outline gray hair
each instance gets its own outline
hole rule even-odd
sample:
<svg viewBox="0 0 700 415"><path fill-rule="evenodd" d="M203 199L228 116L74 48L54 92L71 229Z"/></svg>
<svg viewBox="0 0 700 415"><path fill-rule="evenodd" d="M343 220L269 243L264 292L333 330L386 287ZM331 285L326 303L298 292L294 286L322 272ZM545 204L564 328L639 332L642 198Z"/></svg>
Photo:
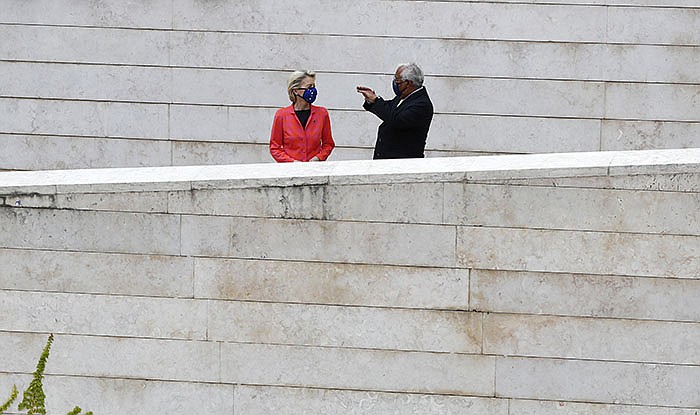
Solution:
<svg viewBox="0 0 700 415"><path fill-rule="evenodd" d="M398 67L401 69L401 79L406 81L410 81L414 86L419 87L423 86L424 76L423 72L417 64L413 63L403 64Z"/></svg>
<svg viewBox="0 0 700 415"><path fill-rule="evenodd" d="M289 98L292 101L294 101L294 97L292 91L294 89L299 87L304 79L308 77L313 78L315 81L316 74L314 71L308 70L298 70L291 73L288 79L287 89Z"/></svg>

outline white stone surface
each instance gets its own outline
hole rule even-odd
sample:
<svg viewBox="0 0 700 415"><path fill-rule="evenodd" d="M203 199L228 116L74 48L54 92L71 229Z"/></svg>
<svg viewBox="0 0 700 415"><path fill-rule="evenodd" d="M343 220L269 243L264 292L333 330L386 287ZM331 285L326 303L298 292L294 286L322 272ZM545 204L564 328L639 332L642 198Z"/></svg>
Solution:
<svg viewBox="0 0 700 415"><path fill-rule="evenodd" d="M287 69L274 65L278 62L289 62L291 67L311 66L322 72L351 71L378 73L385 73L404 60L407 49L415 49L416 59L420 56L431 56L431 75L461 75L495 77L626 81L687 82L697 81L697 74L691 69L699 61L693 49L668 46L571 43L513 42L448 38L422 38L343 36L326 36L314 34L287 35L260 33L184 32L175 32L172 39L173 63L178 65L232 68L254 68ZM381 51L375 59L368 61L359 59L369 49ZM343 49L344 55L333 57L331 51ZM248 46L253 43L261 46L258 50L250 51ZM635 64L643 60L645 65Z"/></svg>
<svg viewBox="0 0 700 415"><path fill-rule="evenodd" d="M290 5L288 12L284 15L278 13L278 4L270 0L258 0L244 4L225 3L200 3L189 0L175 0L173 4L173 24L175 29L219 30L251 32L290 32L294 33L305 32L311 28L318 33L351 33L374 34L386 26L386 7L381 1L365 0L342 6L337 3L327 1L319 2L316 7L313 16L308 16L301 6L307 3L296 1ZM290 20L304 22L304 24L290 25ZM337 18L341 16L347 17L344 19Z"/></svg>
<svg viewBox="0 0 700 415"><path fill-rule="evenodd" d="M193 298L193 260L189 258L149 255L104 254L100 253L7 249L0 249L0 285L2 289L123 295L156 296Z"/></svg>
<svg viewBox="0 0 700 415"><path fill-rule="evenodd" d="M643 83L650 82L683 83L698 83L698 76L690 73L700 62L696 47L674 46L684 43L673 41L671 45L606 45L604 58L594 56L595 60L601 59L605 64L606 71L603 79L609 80L630 81Z"/></svg>
<svg viewBox="0 0 700 415"><path fill-rule="evenodd" d="M54 98L117 101L168 103L171 99L171 70L158 67L85 65L12 62L4 62L0 67L0 75L4 79L3 92L6 96L34 98Z"/></svg>
<svg viewBox="0 0 700 415"><path fill-rule="evenodd" d="M572 415L679 415L695 415L697 409L689 409L631 405L613 405L567 402L544 401L528 400L510 400L509 407L509 415L559 415L564 413Z"/></svg>
<svg viewBox="0 0 700 415"><path fill-rule="evenodd" d="M418 2L405 2L385 3L377 1L362 1L341 9L334 3L322 3L318 5L315 16L302 27L290 27L284 17L273 13L275 4L270 0L262 0L237 8L227 3L207 5L189 0L179 0L173 3L162 1L146 5L117 4L112 2L86 5L63 0L46 7L31 4L13 5L2 18L2 23L24 23L161 28L166 28L203 29L264 32L303 32L304 27L311 27L317 33L426 36L510 39L543 39L578 41L605 41L607 8L588 5L653 5L698 7L691 1L666 3L621 1L601 2L562 1L558 4L508 4L504 2L477 3L473 2L447 2L438 7ZM681 27L692 27L697 18L696 9L670 9L610 7L610 30L606 39L612 42L675 43L697 44L697 39L680 31ZM401 14L395 11L400 6L412 14L422 16L420 20L402 25L397 24ZM660 30L646 22L661 18L677 21L677 25ZM447 23L436 28L423 22L443 16L450 17ZM582 27L576 24L583 19L598 23ZM294 16L302 17L300 7L291 7ZM355 17L344 20L335 18L341 14ZM461 24L463 20L470 23L466 28Z"/></svg>
<svg viewBox="0 0 700 415"><path fill-rule="evenodd" d="M51 352L51 366L47 366L47 374L79 375L93 377L107 377L129 379L175 380L189 382L220 382L219 369L220 345L210 342L98 337L91 336L56 336ZM14 356L36 348L29 349L5 348L6 338L30 337L39 341L38 351L42 348L47 336L39 336L27 334L1 334L0 341L7 353ZM20 370L26 373L33 372L36 360L32 360L30 366Z"/></svg>
<svg viewBox="0 0 700 415"><path fill-rule="evenodd" d="M292 303L327 304L436 309L467 309L469 293L469 271L456 269L342 264L286 261L236 260L195 258L195 298L204 298Z"/></svg>
<svg viewBox="0 0 700 415"><path fill-rule="evenodd" d="M46 367L46 375L64 375L88 377L107 377L123 379L177 380L191 382L219 382L219 346L213 343L201 342L89 336L56 335L51 350L50 360ZM35 370L37 361L46 343L49 334L19 333L0 332L0 344L4 353L0 360L5 373L20 373L31 374Z"/></svg>
<svg viewBox="0 0 700 415"><path fill-rule="evenodd" d="M171 127L170 134L173 139L197 143L211 141L222 143L226 142L248 144L256 143L269 145L271 126L275 111L280 107L286 106L290 103L282 100L286 96L285 84L279 84L275 94L274 104L268 107L231 106L209 105L171 105ZM376 130L380 120L357 106L351 110L329 110L333 134L337 146L350 145L373 146L376 136ZM442 123L458 124L460 119L439 114L435 116L446 118ZM324 95L323 84L324 74L318 74L317 83L320 93ZM433 146L441 147L439 139Z"/></svg>
<svg viewBox="0 0 700 415"><path fill-rule="evenodd" d="M484 268L554 272L650 276L669 276L695 279L700 262L700 241L697 237L685 236L566 231L476 227L459 227L457 237L457 251L458 265L470 268Z"/></svg>
<svg viewBox="0 0 700 415"><path fill-rule="evenodd" d="M207 307L205 303L182 299L178 300L161 298L145 298L83 294L45 293L2 290L0 294L0 323L5 331L50 332L102 336L117 336L196 340L204 340L207 335Z"/></svg>
<svg viewBox="0 0 700 415"><path fill-rule="evenodd" d="M4 23L19 23L65 25L80 25L163 28L171 27L172 20L170 10L170 0L157 0L146 4L112 1L93 3L84 3L71 0L59 0L46 5L39 3L15 3L10 0L5 0L4 12L0 21ZM11 7L6 4L11 2Z"/></svg>
<svg viewBox="0 0 700 415"><path fill-rule="evenodd" d="M4 201L0 205L16 207L33 208L47 208L81 210L101 210L129 212L155 212L166 213L168 200L166 192L125 192L111 193L107 192L99 193L56 193L55 189L41 190L24 189L24 193L13 193L5 197Z"/></svg>
<svg viewBox="0 0 700 415"><path fill-rule="evenodd" d="M693 148L700 147L700 123L636 121L621 121L605 120L601 132L601 150L637 150L672 148Z"/></svg>
<svg viewBox="0 0 700 415"><path fill-rule="evenodd" d="M618 276L564 274L481 270L476 269L470 271L470 309L489 312L518 313L621 318L700 322L700 308L696 300L700 294L700 272L691 279L622 277Z"/></svg>
<svg viewBox="0 0 700 415"><path fill-rule="evenodd" d="M3 132L11 132L19 134L31 134L106 137L119 137L163 139L168 137L168 106L161 104L143 104L108 102L72 101L29 99L0 98L0 113L7 115L3 119Z"/></svg>
<svg viewBox="0 0 700 415"><path fill-rule="evenodd" d="M640 120L700 121L700 98L700 85L696 84L682 85L656 84L642 84L620 83L618 84L607 84L606 89L605 114L607 118ZM636 102L638 105L625 105L630 102Z"/></svg>
<svg viewBox="0 0 700 415"><path fill-rule="evenodd" d="M595 151L599 149L599 136L600 122L596 120L523 117L486 116L437 113L434 118L425 148L455 152L460 151L545 152L568 151ZM175 142L175 149L182 147L188 151L183 156L225 160L226 156L218 153L240 151L241 147L257 143L267 145L269 141L269 131L275 108L172 105L171 110L171 138L186 142ZM329 110L336 147L331 157L336 160L341 146L359 146L372 149L376 139L378 119L372 115L359 110L331 110ZM264 157L251 156L241 159L245 162L272 161L266 148L261 151ZM322 74L317 77L317 84L322 83ZM236 143L236 146L229 145L224 148L223 143ZM201 141L217 141L208 144Z"/></svg>
<svg viewBox="0 0 700 415"><path fill-rule="evenodd" d="M696 193L675 193L655 191L592 189L527 186L510 186L449 183L445 185L445 223L522 228L586 230L603 231L613 229L618 232L688 235L700 235L700 214L697 208L700 203L700 195Z"/></svg>
<svg viewBox="0 0 700 415"><path fill-rule="evenodd" d="M353 348L462 353L481 353L482 337L482 315L477 313L446 311L407 310L378 308L311 305L210 301L208 307L208 340L258 344L277 344Z"/></svg>
<svg viewBox="0 0 700 415"><path fill-rule="evenodd" d="M272 122L276 108L240 106L236 107L177 105L171 105L171 136L179 140L199 142L206 141L254 143L260 143L269 144ZM284 92L284 88L280 88L280 92ZM330 119L335 122L335 116Z"/></svg>
<svg viewBox="0 0 700 415"><path fill-rule="evenodd" d="M290 68L308 67L319 71L319 104L330 107L339 150L333 160L369 158L376 133L377 118L362 112L355 85L367 84L390 97L390 75L399 62L418 61L426 71L428 85L437 112L427 147L431 156L451 156L474 152L505 153L684 147L695 147L694 125L697 121L698 39L694 34L700 14L697 3L645 1L476 2L470 1L431 2L364 0L345 6L326 1L314 3L314 16L304 15L306 1L295 1L284 15L277 13L278 4L271 0L256 0L244 5L226 1L207 4L191 0L161 1L146 5L124 5L111 1L84 4L61 0L48 7L12 4L0 18L0 37L7 40L0 47L3 100L29 100L35 103L6 111L10 116L1 132L16 135L71 136L68 156L45 150L0 165L0 169L45 169L145 165L179 165L271 162L262 146L268 139L272 111L288 103L283 89ZM121 152L138 156L125 159L80 147L79 138L132 138L119 144L136 146L140 141L170 139L170 159L163 142L153 155L121 146ZM600 123L676 121L669 140L663 132L599 126ZM303 25L289 25L290 15L305 21ZM73 156L83 151L90 156L83 160ZM402 15L417 16L408 23Z"/></svg>
<svg viewBox="0 0 700 415"><path fill-rule="evenodd" d="M0 247L9 248L35 248L77 251L156 254L180 254L180 221L178 217L165 215L110 212L89 212L49 209L2 208L0 212L0 220L3 224L3 236L0 240Z"/></svg>
<svg viewBox="0 0 700 415"><path fill-rule="evenodd" d="M397 184L360 185L330 186L326 187L324 202L324 213L330 219L341 220L413 223L443 223L443 186L426 183L403 183Z"/></svg>
<svg viewBox="0 0 700 415"><path fill-rule="evenodd" d="M24 159L3 161L11 168L21 162L30 167L61 168L60 160L68 167L118 167L148 165L170 165L169 145L173 145L173 164L222 164L262 162L272 162L267 147L273 114L276 108L176 105L170 105L170 128L160 113L138 114L149 109L159 110L165 106L153 104L120 104L125 116L138 117L151 126L151 130L120 124L106 129L105 120L117 115L111 111L103 111L99 103L63 101L48 101L34 100L37 112L25 104L12 110L15 117L9 124L17 136L37 133L68 135L64 137L29 136L17 151L34 151ZM599 120L464 115L456 114L436 114L427 143L427 150L434 149L456 154L460 151L521 152L589 151L599 150ZM367 155L358 158L371 159L371 151L376 139L378 118L357 108L351 111L330 109L332 127L337 147L332 155L332 159L352 159L348 157L337 158L342 146L360 146L370 151ZM43 151L45 143L64 146L62 151L73 150L76 155ZM64 104L68 108L76 105L76 110L57 113L59 106ZM84 152L96 159L77 159L78 152ZM245 150L258 142L262 147L254 152ZM168 144L149 141L159 141L169 137L172 142ZM26 102L26 100L6 100L10 112L10 102ZM95 116L85 121L85 111ZM618 146L617 150L625 150L625 146ZM131 138L130 142L117 137ZM164 126L162 130L154 129L160 125Z"/></svg>
<svg viewBox="0 0 700 415"><path fill-rule="evenodd" d="M605 9L600 7L585 7L575 8L553 5L498 4L489 3L457 2L439 3L361 1L340 8L336 3L324 2L317 5L315 15L309 18L300 9L292 7L289 17L303 19L308 24L303 27L289 27L286 17L272 13L274 9L272 0L260 0L242 7L235 7L230 3L211 5L194 4L189 0L179 0L174 3L174 24L177 29L189 28L194 29L304 33L304 27L311 27L318 33L408 36L431 36L451 38L540 39L587 41L602 41L605 33ZM403 12L422 17L408 23L401 19ZM425 23L439 19L445 23L437 26ZM591 21L584 27L575 23L581 20ZM337 19L338 13L352 18ZM276 16L266 20L263 16ZM260 21L266 22L261 27Z"/></svg>
<svg viewBox="0 0 700 415"><path fill-rule="evenodd" d="M171 144L162 140L127 140L111 138L94 138L28 135L0 134L5 149L0 156L0 167L11 170L37 170L78 168L139 167L155 165L171 165Z"/></svg>
<svg viewBox="0 0 700 415"><path fill-rule="evenodd" d="M507 180L531 178L544 179L550 178L602 176L627 174L694 173L700 165L700 149L681 149L677 150L664 150L516 155L370 161L357 161L314 163L243 165L104 169L61 171L23 172L0 172L0 188L4 191L14 187L42 185L46 186L57 185L59 191L70 188L72 192L96 186L127 184L139 188L145 184L167 184L196 183L201 187L207 185L211 188L224 188L241 187L230 184L222 187L222 182L230 183L238 179L248 186L263 186L267 183L283 184L304 183L321 183L344 184L414 182L477 180Z"/></svg>
<svg viewBox="0 0 700 415"><path fill-rule="evenodd" d="M0 68L0 74L5 80L3 93L10 97L29 98L76 99L127 102L272 106L277 107L287 105L285 91L287 72L122 66L116 66L6 62ZM437 112L478 114L546 116L589 118L603 116L605 112L604 104L608 105L610 117L627 118L613 111L619 111L610 99L605 100L604 84L596 82L471 78L450 78L430 78L425 83ZM355 90L356 85L367 84L388 96L389 76L328 73L323 76L323 82L333 85L333 89L319 99L318 105L339 109L358 109L362 102ZM684 91L680 86L666 86L670 94L677 90ZM608 85L609 94L624 93ZM655 119L646 114L643 119ZM463 96L469 96L470 100L462 100Z"/></svg>
<svg viewBox="0 0 700 415"><path fill-rule="evenodd" d="M66 408L65 412L77 403L85 410L90 410L97 413L163 413L195 414L200 413L228 415L233 414L233 387L229 385L191 382L168 382L144 380L96 378L77 378L61 376L48 376L44 382L49 408Z"/></svg>
<svg viewBox="0 0 700 415"><path fill-rule="evenodd" d="M172 145L173 157L172 166L179 166L212 165L263 163L270 164L275 162L269 152L269 144L229 143L196 142L178 141L174 141Z"/></svg>
<svg viewBox="0 0 700 415"><path fill-rule="evenodd" d="M695 30L685 30L688 28L700 26L700 11L697 4L691 4L695 8L687 9L665 8L660 9L639 7L630 9L619 7L610 8L608 16L608 38L627 43L641 43L687 45L700 46L700 35ZM667 21L672 23L659 27L650 20L658 21Z"/></svg>
<svg viewBox="0 0 700 415"><path fill-rule="evenodd" d="M278 386L298 386L379 391L416 392L480 396L494 396L494 357L474 355L325 348L256 345L223 343L221 353L221 375L224 382Z"/></svg>
<svg viewBox="0 0 700 415"><path fill-rule="evenodd" d="M10 269L0 293L8 310L20 309L20 318L7 311L0 346L11 356L41 344L46 332L63 333L49 373L81 377L243 385L318 389L433 394L505 399L579 402L578 411L598 402L609 412L618 404L692 409L699 399L687 384L697 377L697 309L694 305L698 235L692 235L696 191L691 182L698 172L698 150L558 154L414 160L333 162L298 165L205 166L1 173L3 232L0 265ZM656 178L671 187L670 173L685 177L675 191L625 191L604 188L617 183L650 190ZM583 213L573 226L597 227L598 231L551 229L567 222L554 218L577 209ZM11 372L31 373L33 360L0 358L0 366ZM130 211L129 200L162 210L167 194L169 214ZM512 206L529 206L530 219L511 215ZM140 285L119 277L126 273L136 276L146 273ZM595 215L607 202L616 218ZM637 213L649 208L658 214L626 215L632 205ZM129 254L84 254L85 250L133 253ZM159 279L177 277L159 290ZM487 271L511 268L525 273ZM296 220L271 217L297 214ZM171 256L149 256L156 250ZM17 286L23 272L31 275ZM30 308L42 302L41 313ZM43 291L74 290L73 294ZM13 207L17 199L26 207ZM419 224L401 221L434 221Z"/></svg>
<svg viewBox="0 0 700 415"><path fill-rule="evenodd" d="M656 0L557 0L556 4L587 5L623 6L636 6L679 7L697 7L700 5L697 0L672 0L668 1ZM546 0L526 0L525 3L540 4L548 4L552 1ZM522 0L493 0L492 3L520 3ZM448 1L464 1L462 0L445 0Z"/></svg>
<svg viewBox="0 0 700 415"><path fill-rule="evenodd" d="M687 160L681 152L685 152L688 156L692 157L692 155L697 149L685 149L676 153L663 151L648 153L651 157L646 160L654 166L650 169L639 165L633 161L639 159L640 153L635 151L621 152L612 152L613 157L609 169L609 175L621 175L632 176L640 174L662 174L666 175L671 174L686 173L693 173L697 171L698 165L693 162L689 164L686 163Z"/></svg>
<svg viewBox="0 0 700 415"><path fill-rule="evenodd" d="M389 16L397 20L388 22L388 32L408 36L428 36L480 38L513 39L521 40L534 39L568 40L575 41L601 41L604 33L605 10L599 7L584 7L574 8L557 5L500 4L486 3L460 3L452 2L442 3L436 7L428 3L413 2L412 12L423 17L409 25L398 24L402 3L390 3ZM444 18L444 23L435 28L425 22L433 21ZM583 20L591 23L584 26L576 23ZM468 22L465 28L464 22Z"/></svg>
<svg viewBox="0 0 700 415"><path fill-rule="evenodd" d="M236 189L224 194L218 190L196 190L172 193L169 198L169 209L170 213L204 214L234 216L300 218L382 222L419 223L442 223L443 195L442 186L429 183L402 183L395 184L286 187L273 187L242 189ZM416 199L417 194L422 196Z"/></svg>
<svg viewBox="0 0 700 415"><path fill-rule="evenodd" d="M47 375L43 380L48 414L66 413L77 405L84 411L91 411L98 413L165 413L195 414L205 410L207 414L228 415L233 414L233 405L234 387L229 385L200 383L168 382L143 380L75 377ZM10 409L15 409L21 400L22 394L31 381L32 375L18 375L0 374L0 393L4 400L14 383L20 391L20 397ZM50 355L47 365L49 368L54 362ZM36 351L37 358L41 351L40 347ZM8 414L21 413L10 410Z"/></svg>
<svg viewBox="0 0 700 415"><path fill-rule="evenodd" d="M0 36L7 41L0 44L0 55L10 60L35 61L77 62L115 64L160 65L169 65L170 38L168 31L123 29L112 29L92 27L68 27L25 25L0 25Z"/></svg>
<svg viewBox="0 0 700 415"><path fill-rule="evenodd" d="M228 143L173 141L172 145L173 157L172 166L212 165L233 164L257 164L262 163L269 164L275 162L269 151L269 144ZM336 146L328 160L333 161L360 160L372 160L373 148L342 147ZM463 156L458 152L442 152L426 151L426 157Z"/></svg>
<svg viewBox="0 0 700 415"><path fill-rule="evenodd" d="M274 187L233 189L223 193L219 190L209 190L205 189L176 192L171 192L168 196L168 209L170 213L219 215L232 216L321 219L325 218L325 202L327 192L325 186L304 186L302 187Z"/></svg>
<svg viewBox="0 0 700 415"><path fill-rule="evenodd" d="M683 365L698 365L699 360L696 351L700 344L700 325L696 323L687 323L609 319L601 319L503 314L485 314L484 319L484 353L491 355L545 357L660 363Z"/></svg>
<svg viewBox="0 0 700 415"><path fill-rule="evenodd" d="M700 372L700 367L629 363L551 359L523 358L498 358L496 364L496 395L503 396L543 400L558 400L597 403L608 403L689 408L697 408L700 404L700 395L695 382Z"/></svg>
<svg viewBox="0 0 700 415"><path fill-rule="evenodd" d="M143 212L166 213L168 209L167 205L168 201L167 192L131 192L109 193L58 194L55 198L55 207L65 209L98 210L106 210L126 212Z"/></svg>
<svg viewBox="0 0 700 415"><path fill-rule="evenodd" d="M362 110L354 86L365 83L388 97L391 73L399 62L418 61L437 110L428 140L427 157L497 153L617 150L697 146L698 0L402 1L315 2L291 1L282 14L275 0L231 1L82 2L70 0L23 3L0 0L0 44L2 169L170 165L178 167L0 174L0 327L0 371L27 380L48 332L59 332L46 379L60 386L56 414L74 402L99 413L257 413L469 413L489 415L579 414L692 415L700 405L697 388L698 254L696 215L700 158L698 150L574 154L280 165L272 163L267 147L273 111L288 103L283 88L290 68L307 67L319 71L319 104L330 108L337 147L331 160L370 159L379 120ZM246 165L193 167L187 165L246 163ZM496 357L514 354L557 358ZM232 243L231 235L249 235Z"/></svg>
<svg viewBox="0 0 700 415"><path fill-rule="evenodd" d="M448 150L452 152L463 150L514 153L537 153L587 151L599 151L599 137L600 121L589 119L565 118L519 117L467 115L449 114L436 114L429 133L426 148ZM341 124L341 131L349 129ZM373 131L371 137L376 136L376 131ZM374 139L369 145L374 146Z"/></svg>
<svg viewBox="0 0 700 415"><path fill-rule="evenodd" d="M651 171L627 176L621 175L602 176L545 178L541 179L514 179L490 181L486 180L479 181L485 183L502 183L539 186L573 187L584 188L599 188L629 190L654 190L678 192L697 192L700 188L699 173L686 171L674 173L670 171L653 173Z"/></svg>
<svg viewBox="0 0 700 415"><path fill-rule="evenodd" d="M401 414L412 415L432 414L437 415L459 414L466 415L508 415L508 404L506 400L496 399L453 396L385 393L379 392L331 390L322 389L236 386L235 391L235 406L237 413L248 415L265 415L269 414L286 415L311 414L324 415L350 414L357 415L370 413L377 415Z"/></svg>
<svg viewBox="0 0 700 415"><path fill-rule="evenodd" d="M182 216L182 255L241 258L280 259L399 265L413 265L450 267L455 265L454 251L455 227L425 225L324 221L190 216Z"/></svg>

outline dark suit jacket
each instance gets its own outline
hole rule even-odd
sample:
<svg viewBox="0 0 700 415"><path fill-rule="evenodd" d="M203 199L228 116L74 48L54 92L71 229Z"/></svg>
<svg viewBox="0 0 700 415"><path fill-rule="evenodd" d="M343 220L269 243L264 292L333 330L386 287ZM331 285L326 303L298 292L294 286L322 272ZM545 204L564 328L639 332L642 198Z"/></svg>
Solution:
<svg viewBox="0 0 700 415"><path fill-rule="evenodd" d="M400 100L399 96L389 101L379 98L372 104L366 102L363 106L366 110L378 116L383 122L379 127L374 153L374 159L408 158L423 158L428 131L433 117L433 106L426 89L422 88L406 98L402 104L397 108Z"/></svg>

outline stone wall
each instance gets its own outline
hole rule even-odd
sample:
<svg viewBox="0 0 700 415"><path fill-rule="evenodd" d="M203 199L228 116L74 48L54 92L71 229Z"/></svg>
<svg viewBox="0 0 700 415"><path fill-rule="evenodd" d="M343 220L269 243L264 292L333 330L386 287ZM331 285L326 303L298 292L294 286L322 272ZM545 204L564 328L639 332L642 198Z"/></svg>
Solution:
<svg viewBox="0 0 700 415"><path fill-rule="evenodd" d="M436 114L428 142L429 156L501 153L529 153L700 147L700 2L693 0L656 1L642 0L431 1L387 0L334 1L216 0L87 1L71 0L37 1L0 0L0 137L4 149L0 154L0 169L44 169L272 162L266 148L274 109L288 104L285 88L288 71L302 67L318 70L319 105L329 107L338 148L331 159L338 160L370 158L378 119L360 109L361 101L353 87L365 83L386 96L391 95L390 80L397 63L416 61L427 71L426 85L434 101Z"/></svg>
<svg viewBox="0 0 700 415"><path fill-rule="evenodd" d="M387 161L350 161L319 164L213 166L0 173L0 394L14 382L26 386L48 332L57 333L45 380L51 413L65 413L77 403L100 414L118 413L235 414L417 414L530 415L571 414L697 415L700 404L700 302L700 187L700 150L658 150Z"/></svg>

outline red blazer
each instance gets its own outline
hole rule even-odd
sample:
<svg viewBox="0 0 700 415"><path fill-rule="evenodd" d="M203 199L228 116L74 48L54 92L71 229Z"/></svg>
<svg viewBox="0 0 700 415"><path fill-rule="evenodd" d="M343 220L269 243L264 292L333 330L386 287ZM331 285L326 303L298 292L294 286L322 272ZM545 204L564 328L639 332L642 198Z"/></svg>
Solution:
<svg viewBox="0 0 700 415"><path fill-rule="evenodd" d="M293 105L277 110L274 118L270 140L270 153L277 162L291 162L297 160L306 162L316 156L322 161L327 159L335 146L332 136L329 114L326 108L311 105L309 118L307 122L307 128L304 129L295 113Z"/></svg>

